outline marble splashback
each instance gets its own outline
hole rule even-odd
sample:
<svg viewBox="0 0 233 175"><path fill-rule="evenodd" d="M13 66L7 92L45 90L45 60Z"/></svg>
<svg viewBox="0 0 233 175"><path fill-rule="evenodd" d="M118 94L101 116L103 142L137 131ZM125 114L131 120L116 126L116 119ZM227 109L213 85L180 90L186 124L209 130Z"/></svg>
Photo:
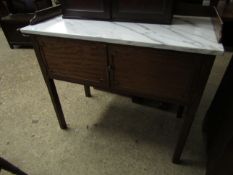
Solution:
<svg viewBox="0 0 233 175"><path fill-rule="evenodd" d="M222 44L218 43L211 20L210 18L202 17L174 16L173 21L171 25L151 24L123 22L115 22L91 20L64 19L60 16L54 18L36 25L30 25L21 29L21 33L30 34L41 35L77 39L110 43L146 47L179 51L215 55L222 54L224 51Z"/></svg>

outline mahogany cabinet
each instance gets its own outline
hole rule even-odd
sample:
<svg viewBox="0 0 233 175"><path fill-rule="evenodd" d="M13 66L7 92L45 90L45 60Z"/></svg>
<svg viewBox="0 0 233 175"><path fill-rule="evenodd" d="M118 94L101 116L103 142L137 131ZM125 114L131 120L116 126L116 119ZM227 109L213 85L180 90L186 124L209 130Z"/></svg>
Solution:
<svg viewBox="0 0 233 175"><path fill-rule="evenodd" d="M198 107L206 83L215 57L216 56L200 54L166 50L124 45L74 39L34 35L32 38L38 61L46 84L52 100L59 124L62 129L66 129L67 126L53 79L77 83L84 85L85 91L87 97L91 96L90 91L90 86L99 87L103 90L123 95L130 96L146 97L152 99L157 99L167 102L171 102L175 104L185 106L185 112L183 118L183 122L173 156L173 163L179 163L182 152Z"/></svg>
<svg viewBox="0 0 233 175"><path fill-rule="evenodd" d="M80 0L62 0L62 9L64 18L95 19L126 21L144 22L153 23L167 23L165 24L171 23L172 14L172 10L173 0L88 0L84 1Z"/></svg>
<svg viewBox="0 0 233 175"><path fill-rule="evenodd" d="M110 0L61 0L62 5L63 17L68 18L82 18L101 19L110 19L111 16L110 11Z"/></svg>
<svg viewBox="0 0 233 175"><path fill-rule="evenodd" d="M42 36L37 39L46 64L49 76L56 79L67 80L69 81L102 88L108 91L112 91L130 95L137 95L145 97L164 99L181 104L188 104L192 97L193 83L197 84L199 80L198 77L200 76L202 67L209 56L205 55L171 51L166 51L155 49L130 46L109 44L77 40L48 37L42 37Z"/></svg>
<svg viewBox="0 0 233 175"><path fill-rule="evenodd" d="M113 0L112 9L112 18L115 20L125 21L129 21L155 23L169 23L171 22L172 12L172 0Z"/></svg>

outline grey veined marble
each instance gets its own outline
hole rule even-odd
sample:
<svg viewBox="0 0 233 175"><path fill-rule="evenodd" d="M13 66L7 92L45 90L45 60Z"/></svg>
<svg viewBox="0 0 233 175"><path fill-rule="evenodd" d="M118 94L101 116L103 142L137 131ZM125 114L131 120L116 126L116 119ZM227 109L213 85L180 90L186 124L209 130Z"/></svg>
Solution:
<svg viewBox="0 0 233 175"><path fill-rule="evenodd" d="M85 40L102 42L119 44L154 48L171 50L188 52L205 54L216 55L222 54L224 50L222 44L218 43L215 33L213 25L210 18L204 17L174 16L173 21L171 25L149 24L142 23L120 22L99 21L93 20L64 19L60 16L59 16L47 21L34 25L27 26L21 29L21 32L27 34L32 34L68 38Z"/></svg>

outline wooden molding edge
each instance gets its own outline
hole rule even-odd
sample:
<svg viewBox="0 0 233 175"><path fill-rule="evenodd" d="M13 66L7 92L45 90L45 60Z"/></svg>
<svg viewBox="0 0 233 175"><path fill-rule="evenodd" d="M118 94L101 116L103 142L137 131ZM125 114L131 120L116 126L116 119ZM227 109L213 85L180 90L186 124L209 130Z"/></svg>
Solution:
<svg viewBox="0 0 233 175"><path fill-rule="evenodd" d="M34 25L43 21L47 20L56 16L61 15L62 11L61 13L61 5L57 5L57 6L47 8L42 10L36 11L34 16L30 21L30 25Z"/></svg>

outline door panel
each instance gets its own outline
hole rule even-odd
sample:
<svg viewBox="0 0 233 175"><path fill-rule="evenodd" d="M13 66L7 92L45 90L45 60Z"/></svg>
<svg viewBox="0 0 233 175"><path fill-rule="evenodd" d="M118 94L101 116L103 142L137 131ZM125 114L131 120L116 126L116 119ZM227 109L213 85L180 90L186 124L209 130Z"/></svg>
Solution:
<svg viewBox="0 0 233 175"><path fill-rule="evenodd" d="M38 40L43 54L44 60L47 65L50 75L55 78L66 78L82 83L92 85L103 86L107 86L107 64L106 45L104 44L92 42L83 41L67 39L52 38L46 37L39 37Z"/></svg>
<svg viewBox="0 0 233 175"><path fill-rule="evenodd" d="M110 49L110 62L113 70L111 74L111 88L115 90L120 90L136 94L140 94L153 97L159 97L168 99L175 100L182 102L187 102L189 99L191 87L195 82L191 82L198 78L201 66L201 59L206 59L199 55L184 53L168 51L161 51L154 49L134 47L124 46L112 46Z"/></svg>
<svg viewBox="0 0 233 175"><path fill-rule="evenodd" d="M141 22L146 22L155 23L153 22L160 23L170 23L171 21L172 7L172 0L113 0L113 19L115 19L129 21L131 20Z"/></svg>
<svg viewBox="0 0 233 175"><path fill-rule="evenodd" d="M110 5L109 0L85 0L87 1L79 0L62 0L63 16L63 17L68 18L84 18L103 19L110 19Z"/></svg>

